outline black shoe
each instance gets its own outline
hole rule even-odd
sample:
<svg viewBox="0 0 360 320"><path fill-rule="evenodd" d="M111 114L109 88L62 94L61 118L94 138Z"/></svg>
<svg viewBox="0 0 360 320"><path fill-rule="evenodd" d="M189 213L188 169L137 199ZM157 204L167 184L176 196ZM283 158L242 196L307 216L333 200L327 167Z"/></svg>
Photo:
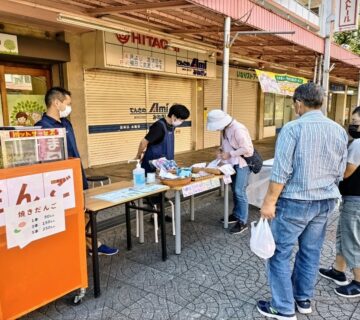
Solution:
<svg viewBox="0 0 360 320"><path fill-rule="evenodd" d="M308 314L312 313L311 302L310 300L304 300L302 301L296 300L295 303L296 308L299 313L304 314Z"/></svg>
<svg viewBox="0 0 360 320"><path fill-rule="evenodd" d="M231 214L230 216L229 214L228 220L228 224L233 224L237 222L238 222L238 221L234 215L235 214ZM224 223L224 218L222 218L218 221L220 221L220 223Z"/></svg>
<svg viewBox="0 0 360 320"><path fill-rule="evenodd" d="M329 269L321 268L320 267L319 272L320 276L325 277L323 278L329 279L335 282L337 285L342 286L348 285L349 283L344 272L337 271L336 269L332 268Z"/></svg>
<svg viewBox="0 0 360 320"><path fill-rule="evenodd" d="M353 280L351 283L345 286L342 286L334 289L336 294L343 297L349 298L360 297L360 282Z"/></svg>
<svg viewBox="0 0 360 320"><path fill-rule="evenodd" d="M230 229L230 233L233 234L239 234L247 230L248 228L249 227L245 224L241 222L236 222L236 224Z"/></svg>

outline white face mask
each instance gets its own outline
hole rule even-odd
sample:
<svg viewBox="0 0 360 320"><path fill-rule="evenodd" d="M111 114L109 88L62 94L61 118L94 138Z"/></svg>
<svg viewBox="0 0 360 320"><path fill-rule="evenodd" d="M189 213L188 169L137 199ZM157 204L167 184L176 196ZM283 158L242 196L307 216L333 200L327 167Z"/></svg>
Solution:
<svg viewBox="0 0 360 320"><path fill-rule="evenodd" d="M69 105L67 105L65 109L66 110L60 111L59 110L60 114L60 118L65 118L69 116L72 110L71 106Z"/></svg>
<svg viewBox="0 0 360 320"><path fill-rule="evenodd" d="M172 125L175 127L181 126L180 125L184 122L181 120L177 120L173 121Z"/></svg>

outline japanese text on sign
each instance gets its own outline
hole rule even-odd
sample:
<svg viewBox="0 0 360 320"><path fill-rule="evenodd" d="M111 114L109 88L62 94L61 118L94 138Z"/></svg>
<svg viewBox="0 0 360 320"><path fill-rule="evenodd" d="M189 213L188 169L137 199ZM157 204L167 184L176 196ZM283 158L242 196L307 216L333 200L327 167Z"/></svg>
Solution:
<svg viewBox="0 0 360 320"><path fill-rule="evenodd" d="M61 170L32 175L25 176L4 180L0 180L0 226L4 225L3 211L8 207L19 205L24 205L39 201L41 199L50 197L59 199L63 204L64 209L69 209L75 207L75 200L73 174L72 169L67 169L65 170Z"/></svg>
<svg viewBox="0 0 360 320"><path fill-rule="evenodd" d="M196 182L183 187L182 190L183 196L186 197L200 193L209 190L220 187L220 180L217 178L213 178L208 180Z"/></svg>
<svg viewBox="0 0 360 320"><path fill-rule="evenodd" d="M5 208L6 236L8 249L18 246L22 248L33 241L61 232L65 230L65 213L62 201L58 199L49 197L41 200Z"/></svg>

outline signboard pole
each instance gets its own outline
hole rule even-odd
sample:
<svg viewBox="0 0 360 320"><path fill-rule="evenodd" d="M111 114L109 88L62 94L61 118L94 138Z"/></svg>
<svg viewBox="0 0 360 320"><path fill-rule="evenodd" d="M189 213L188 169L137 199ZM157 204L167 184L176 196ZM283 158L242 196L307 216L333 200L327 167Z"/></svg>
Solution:
<svg viewBox="0 0 360 320"><path fill-rule="evenodd" d="M322 27L323 35L325 38L323 68L323 73L322 86L325 93L323 103L321 110L326 117L327 114L328 105L329 87L330 60L331 40L332 36L331 27L331 22L333 21L332 10L332 1L323 1Z"/></svg>
<svg viewBox="0 0 360 320"><path fill-rule="evenodd" d="M230 43L230 37L231 19L230 17L226 17L224 23L224 43L223 56L222 89L222 102L221 107L224 112L227 112L228 100L228 94L229 72L229 65Z"/></svg>

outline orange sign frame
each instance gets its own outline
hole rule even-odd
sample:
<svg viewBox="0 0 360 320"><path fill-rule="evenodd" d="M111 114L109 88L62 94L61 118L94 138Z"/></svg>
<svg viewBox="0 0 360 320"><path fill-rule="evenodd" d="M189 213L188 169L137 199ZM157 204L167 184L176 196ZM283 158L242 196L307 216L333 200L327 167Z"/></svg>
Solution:
<svg viewBox="0 0 360 320"><path fill-rule="evenodd" d="M0 169L0 179L6 179L60 170L69 169L73 170L75 197L75 208L66 210L65 215L66 230L51 236L34 241L22 249L18 248L7 249L5 227L0 227L0 319L15 319L67 294L79 288L86 288L88 285L86 255L84 204L81 169L79 159L68 160L28 166L4 169Z"/></svg>

